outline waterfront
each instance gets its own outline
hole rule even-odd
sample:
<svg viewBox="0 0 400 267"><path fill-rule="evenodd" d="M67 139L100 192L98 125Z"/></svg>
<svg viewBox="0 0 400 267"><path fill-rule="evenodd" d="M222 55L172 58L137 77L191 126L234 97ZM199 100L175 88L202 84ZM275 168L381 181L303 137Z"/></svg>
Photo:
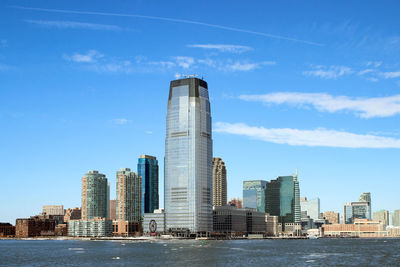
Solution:
<svg viewBox="0 0 400 267"><path fill-rule="evenodd" d="M252 265L261 266L356 266L362 265L377 266L397 266L400 261L400 239L318 239L316 240L231 240L217 241L183 240L151 241L91 241L69 240L0 240L0 266L7 266L112 266L157 265L178 266L199 266L203 265L214 266L237 266Z"/></svg>

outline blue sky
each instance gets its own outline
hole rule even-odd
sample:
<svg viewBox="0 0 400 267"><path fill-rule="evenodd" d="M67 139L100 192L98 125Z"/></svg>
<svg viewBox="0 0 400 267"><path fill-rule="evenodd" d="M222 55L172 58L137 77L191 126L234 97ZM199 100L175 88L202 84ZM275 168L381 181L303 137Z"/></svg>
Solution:
<svg viewBox="0 0 400 267"><path fill-rule="evenodd" d="M63 204L66 208L80 206L81 178L89 169L97 169L108 176L111 186L111 197L115 197L115 172L122 167L135 168L140 154L156 155L160 163L160 202L163 206L163 167L166 107L170 81L180 74L198 74L208 82L212 108L214 155L223 158L227 166L229 198L242 196L242 181L248 179L272 180L279 175L293 174L298 167L301 195L310 198L321 197L321 210L342 211L343 202L356 201L362 192L372 192L372 210L400 208L399 182L400 130L400 21L398 17L399 5L398 1L282 1L278 3L230 1L204 1L200 2L161 1L1 1L0 6L0 204L0 221L13 221L18 217L26 217L40 212L42 204Z"/></svg>

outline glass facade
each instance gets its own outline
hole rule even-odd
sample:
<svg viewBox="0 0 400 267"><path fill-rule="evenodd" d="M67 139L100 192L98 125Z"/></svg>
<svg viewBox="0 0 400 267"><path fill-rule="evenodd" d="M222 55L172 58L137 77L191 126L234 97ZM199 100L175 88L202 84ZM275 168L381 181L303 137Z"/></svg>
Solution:
<svg viewBox="0 0 400 267"><path fill-rule="evenodd" d="M166 231L172 231L206 232L212 230L212 140L210 107L207 82L196 78L171 81L167 112L165 154L165 184L164 196L166 219Z"/></svg>
<svg viewBox="0 0 400 267"><path fill-rule="evenodd" d="M261 212L265 212L265 191L267 182L263 180L252 180L250 181L243 181L243 207L256 209Z"/></svg>
<svg viewBox="0 0 400 267"><path fill-rule="evenodd" d="M97 217L102 218L109 218L109 188L106 176L102 174L95 170L90 170L82 179L82 220L89 220Z"/></svg>
<svg viewBox="0 0 400 267"><path fill-rule="evenodd" d="M372 215L371 202L371 193L369 192L365 192L367 193L362 193L359 198L358 202L367 202L369 206L369 216L371 217L367 218L371 220Z"/></svg>
<svg viewBox="0 0 400 267"><path fill-rule="evenodd" d="M313 199L309 200L306 198L302 199L301 199L300 203L301 207L301 211L307 213L307 216L310 216L311 219L316 220L320 219L320 199L318 198Z"/></svg>
<svg viewBox="0 0 400 267"><path fill-rule="evenodd" d="M142 203L142 195L141 191L142 187L142 183L141 179L137 173L133 172L128 168L123 168L119 171L117 171L116 200L116 221L124 221L137 222L141 221L141 217L142 213L141 211Z"/></svg>
<svg viewBox="0 0 400 267"><path fill-rule="evenodd" d="M280 176L276 179L269 182L267 184L265 192L266 206L266 212L274 216L279 216L279 223L301 223L301 218L300 195L298 177L296 173L295 175L291 176Z"/></svg>
<svg viewBox="0 0 400 267"><path fill-rule="evenodd" d="M371 218L370 211L370 206L368 202L352 202L350 203L346 203L344 206L344 216L345 224L353 224L356 218L357 219L369 219Z"/></svg>
<svg viewBox="0 0 400 267"><path fill-rule="evenodd" d="M138 159L138 163L137 167L138 173L142 180L142 213L153 213L154 210L159 208L159 186L158 188L159 180L159 171L158 162L156 157L145 155L143 155Z"/></svg>

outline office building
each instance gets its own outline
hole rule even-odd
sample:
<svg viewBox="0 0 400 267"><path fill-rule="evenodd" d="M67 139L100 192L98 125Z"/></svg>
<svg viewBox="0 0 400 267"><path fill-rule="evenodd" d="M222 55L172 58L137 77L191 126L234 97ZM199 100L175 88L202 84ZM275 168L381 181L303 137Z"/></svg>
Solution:
<svg viewBox="0 0 400 267"><path fill-rule="evenodd" d="M300 198L300 203L302 215L304 211L305 213L305 214L311 218L311 219L316 220L320 219L320 200L318 197L313 199L309 200L305 197L301 197L303 198Z"/></svg>
<svg viewBox="0 0 400 267"><path fill-rule="evenodd" d="M389 225L389 211L387 210L379 210L381 211L374 212L373 215L373 219L374 221L378 221L382 222L385 227Z"/></svg>
<svg viewBox="0 0 400 267"><path fill-rule="evenodd" d="M243 200L239 198L233 198L228 202L228 206L233 206L239 208L243 208Z"/></svg>
<svg viewBox="0 0 400 267"><path fill-rule="evenodd" d="M235 235L239 235L241 236L247 232L247 209L240 209L233 206L213 206L213 232L223 233L228 236Z"/></svg>
<svg viewBox="0 0 400 267"><path fill-rule="evenodd" d="M392 216L392 220L391 224L394 226L400 226L400 209L396 210L395 209Z"/></svg>
<svg viewBox="0 0 400 267"><path fill-rule="evenodd" d="M108 237L112 235L113 230L112 221L106 218L95 218L88 220L70 220L68 223L68 236L77 237Z"/></svg>
<svg viewBox="0 0 400 267"><path fill-rule="evenodd" d="M340 222L340 217L339 213L337 213L333 211L328 211L324 213L323 212L323 216L327 221L328 219L329 224L339 224Z"/></svg>
<svg viewBox="0 0 400 267"><path fill-rule="evenodd" d="M158 162L156 157L147 155L141 155L138 160L137 171L142 180L142 213L152 213L154 210L159 208L159 171Z"/></svg>
<svg viewBox="0 0 400 267"><path fill-rule="evenodd" d="M362 193L359 198L358 202L364 202L368 203L369 208L368 215L369 213L369 217L367 219L371 220L372 218L371 200L371 193L369 192L364 192L366 193Z"/></svg>
<svg viewBox="0 0 400 267"><path fill-rule="evenodd" d="M213 206L223 206L227 205L227 180L225 163L223 162L221 158L213 158L212 171L213 187L212 185L213 195Z"/></svg>
<svg viewBox="0 0 400 267"><path fill-rule="evenodd" d="M359 219L361 220L356 219L353 223L349 224L326 224L322 226L322 236L341 237L363 237L367 238L380 237L385 237L389 236L389 232L385 228L382 222L376 221L371 221L367 219Z"/></svg>
<svg viewBox="0 0 400 267"><path fill-rule="evenodd" d="M165 184L164 197L167 231L176 232L186 232L204 234L212 230L212 139L210 106L207 83L200 79L192 78L171 81L167 112L165 155Z"/></svg>
<svg viewBox="0 0 400 267"><path fill-rule="evenodd" d="M278 216L272 216L267 213L265 215L266 231L266 235L269 236L278 236L279 234L282 230L279 226Z"/></svg>
<svg viewBox="0 0 400 267"><path fill-rule="evenodd" d="M243 181L243 207L246 208L250 208L255 209L260 212L265 212L265 191L267 182L263 180L250 180L248 181Z"/></svg>
<svg viewBox="0 0 400 267"><path fill-rule="evenodd" d="M65 223L64 222L64 216L65 212L64 207L63 205L44 205L42 208L42 214L47 215L52 215L56 222L56 225Z"/></svg>
<svg viewBox="0 0 400 267"><path fill-rule="evenodd" d="M282 223L283 231L285 231L285 224L290 223L297 223L301 224L300 192L299 188L298 175L296 170L296 174L291 176L279 176L278 178L267 183L266 188L266 212L273 216L279 216L279 223ZM297 230L297 225L293 228Z"/></svg>
<svg viewBox="0 0 400 267"><path fill-rule="evenodd" d="M148 235L152 235L155 236L160 235L166 232L165 218L165 214L164 209L158 209L151 213L146 213L144 214L143 223L143 233Z"/></svg>
<svg viewBox="0 0 400 267"><path fill-rule="evenodd" d="M344 210L343 214L344 218L344 223L347 224L353 224L356 219L370 219L371 217L369 213L370 211L370 206L368 202L350 202L344 204Z"/></svg>
<svg viewBox="0 0 400 267"><path fill-rule="evenodd" d="M82 179L82 220L88 220L96 218L109 218L109 187L106 176L102 174L95 170L90 170Z"/></svg>
<svg viewBox="0 0 400 267"><path fill-rule="evenodd" d="M56 221L52 217L51 215L43 216L33 216L30 218L22 218L16 220L15 232L15 236L19 238L23 238L41 236L54 236L55 232Z"/></svg>

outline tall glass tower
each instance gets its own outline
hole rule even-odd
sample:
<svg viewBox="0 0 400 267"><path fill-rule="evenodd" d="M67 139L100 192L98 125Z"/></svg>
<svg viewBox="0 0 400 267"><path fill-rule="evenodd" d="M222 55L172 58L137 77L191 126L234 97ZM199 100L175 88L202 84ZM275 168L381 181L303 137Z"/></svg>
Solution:
<svg viewBox="0 0 400 267"><path fill-rule="evenodd" d="M253 208L260 212L265 212L265 191L267 182L263 180L251 180L247 181L243 181L243 206L246 208Z"/></svg>
<svg viewBox="0 0 400 267"><path fill-rule="evenodd" d="M165 187L164 196L166 219L166 231L193 233L212 231L212 142L210 106L207 83L201 79L193 78L188 78L171 81L170 86L167 114L165 152Z"/></svg>
<svg viewBox="0 0 400 267"><path fill-rule="evenodd" d="M159 189L158 185L159 181L159 171L157 158L152 156L146 155L141 155L138 160L137 170L139 175L142 179L142 213L153 213L154 210L159 208Z"/></svg>

